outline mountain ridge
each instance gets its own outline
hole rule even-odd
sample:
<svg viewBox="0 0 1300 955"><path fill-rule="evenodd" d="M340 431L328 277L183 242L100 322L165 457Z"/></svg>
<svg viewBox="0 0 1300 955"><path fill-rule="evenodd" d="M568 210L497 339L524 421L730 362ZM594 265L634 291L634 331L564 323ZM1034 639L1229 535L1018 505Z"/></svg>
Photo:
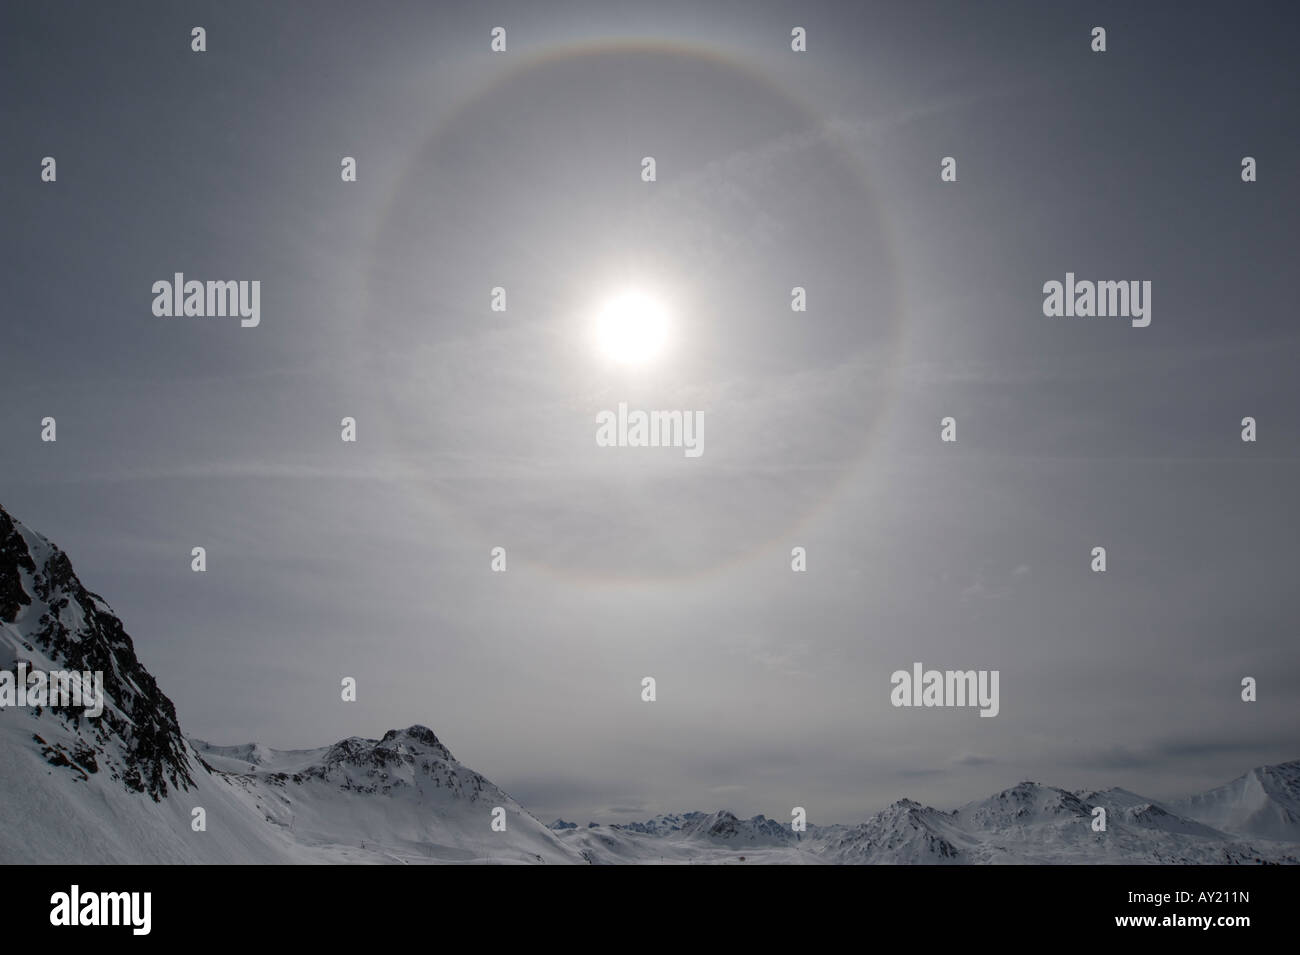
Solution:
<svg viewBox="0 0 1300 955"><path fill-rule="evenodd" d="M762 814L745 819L725 808L657 816L637 823L543 824L497 785L457 760L432 729L420 724L389 730L378 739L354 736L315 749L279 750L257 743L218 745L183 735L172 703L136 656L134 644L106 601L83 586L65 553L0 509L0 668L102 670L104 677L104 714L93 719L71 706L0 707L0 862L327 863L534 863L717 862L979 864L1006 862L1299 862L1300 858L1300 760L1260 767L1205 793L1162 803L1123 789L1074 792L1027 781L946 812L902 798L858 825L809 826L801 832ZM1097 806L1109 816L1106 833L1091 829Z"/></svg>

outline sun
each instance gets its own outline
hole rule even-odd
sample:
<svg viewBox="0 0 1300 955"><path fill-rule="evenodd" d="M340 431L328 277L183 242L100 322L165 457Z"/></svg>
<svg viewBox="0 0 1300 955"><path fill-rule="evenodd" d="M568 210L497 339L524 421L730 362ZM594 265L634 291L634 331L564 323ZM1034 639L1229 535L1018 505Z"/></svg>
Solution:
<svg viewBox="0 0 1300 955"><path fill-rule="evenodd" d="M639 290L626 290L607 301L598 312L596 320L596 334L597 344L602 354L613 361L628 364L643 364L657 357L663 350L667 342L669 330L669 317L667 308L653 297Z"/></svg>

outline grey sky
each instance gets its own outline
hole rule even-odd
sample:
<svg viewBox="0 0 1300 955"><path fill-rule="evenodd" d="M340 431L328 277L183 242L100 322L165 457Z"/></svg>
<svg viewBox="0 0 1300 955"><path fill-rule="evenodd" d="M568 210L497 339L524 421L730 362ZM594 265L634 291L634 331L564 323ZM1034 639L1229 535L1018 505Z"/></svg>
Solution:
<svg viewBox="0 0 1300 955"><path fill-rule="evenodd" d="M1214 5L695 3L332 4L12 5L3 11L5 268L0 503L68 551L82 580L113 605L192 736L300 748L419 722L539 815L582 819L714 807L849 823L903 795L946 807L1027 777L1065 786L1119 785L1158 796L1215 784L1259 763L1300 757L1295 569L1300 389L1292 281L1297 246L1295 12L1284 4L1228 13ZM633 373L597 355L587 326L594 308L630 282L671 302L676 328L666 356ZM1001 670L1001 715L890 707L889 674L912 665ZM706 454L596 447L595 413L618 405L703 411ZM1043 317L1041 286L1066 275L1152 281L1152 323ZM263 321L153 317L151 284L179 270L192 279L260 279ZM958 418L958 444L939 444L942 416ZM487 52L491 27L508 29L508 53ZM208 28L208 53L189 52L191 26ZM1260 679L1259 702L1239 702L1244 675ZM808 53L789 51L791 26L808 28ZM1108 28L1108 53L1089 52L1092 26ZM358 418L358 443L338 440L343 415ZM808 288L808 312L789 311L791 286ZM1089 572L1094 545L1108 547L1108 573ZM343 675L359 679L357 703L338 700ZM358 158L359 182L340 182L342 156ZM208 547L209 572L190 573L194 545ZM792 546L808 548L809 572L790 572ZM1259 419L1259 442L1239 441L1243 416ZM1240 182L1243 155L1258 158L1259 182ZM38 440L43 416L58 418L58 443ZM940 158L957 158L958 182L939 182ZM509 571L489 572L494 545L508 548ZM58 183L38 181L45 155L58 159ZM643 155L657 157L658 182L639 181ZM658 679L658 702L639 701L644 675ZM487 308L495 285L508 289L508 312Z"/></svg>

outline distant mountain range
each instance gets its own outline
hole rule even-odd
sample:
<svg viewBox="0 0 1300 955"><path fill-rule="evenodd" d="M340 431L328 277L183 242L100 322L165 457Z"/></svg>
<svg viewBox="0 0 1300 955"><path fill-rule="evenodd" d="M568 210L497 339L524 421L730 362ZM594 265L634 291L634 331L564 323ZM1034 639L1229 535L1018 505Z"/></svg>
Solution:
<svg viewBox="0 0 1300 955"><path fill-rule="evenodd" d="M0 708L0 863L793 863L797 864L1140 863L1300 863L1300 761L1258 768L1215 790L1164 804L1121 789L1077 793L1029 782L947 812L902 799L857 826L813 826L802 832L762 815L744 820L725 810L664 815L637 824L542 823L493 783L457 761L431 730L421 726L387 732L381 740L351 738L314 750L280 751L256 743L221 747L183 736L172 704L138 660L131 640L106 602L80 584L65 553L0 509L0 669L103 671L104 712L95 720L77 708L46 705ZM1106 832L1092 831L1093 809L1106 809Z"/></svg>

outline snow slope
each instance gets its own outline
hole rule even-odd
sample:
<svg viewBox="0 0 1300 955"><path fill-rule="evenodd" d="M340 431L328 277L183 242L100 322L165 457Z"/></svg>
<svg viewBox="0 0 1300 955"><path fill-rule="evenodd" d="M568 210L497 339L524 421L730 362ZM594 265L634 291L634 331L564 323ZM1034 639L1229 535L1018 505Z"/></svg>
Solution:
<svg viewBox="0 0 1300 955"><path fill-rule="evenodd" d="M653 862L955 865L960 864L1253 864L1261 862L1300 863L1298 840L1274 841L1225 832L1180 814L1146 797L1117 788L1095 793L1076 793L1031 782L1024 783L948 812L903 798L857 826L808 826L807 832L797 835L761 816L744 823L727 811L661 816L643 823L563 830L560 837L598 863ZM1106 808L1106 831L1093 831L1094 807ZM768 824L783 829L782 835L769 834Z"/></svg>
<svg viewBox="0 0 1300 955"><path fill-rule="evenodd" d="M1300 760L1287 763L1256 768L1221 787L1174 802L1171 807L1182 814L1220 830L1259 838L1300 843Z"/></svg>
<svg viewBox="0 0 1300 955"><path fill-rule="evenodd" d="M380 740L349 738L323 750L282 753L267 750L270 760L252 771L226 775L231 785L249 799L267 822L293 842L336 853L349 860L361 846L393 862L582 863L580 854L561 843L553 832L489 780L455 760L430 729L414 726L389 732ZM493 809L504 808L505 832L492 830ZM222 748L203 745L202 756Z"/></svg>
<svg viewBox="0 0 1300 955"><path fill-rule="evenodd" d="M887 864L1300 862L1300 761L1262 767L1207 793L1163 804L1122 789L1078 793L1027 782L947 812L903 799L856 826L808 826L806 833L761 815L744 820L727 810L664 815L623 825L544 825L493 783L459 762L432 731L420 725L388 732L379 740L354 737L317 749L284 751L256 743L217 745L183 736L171 702L137 658L131 640L105 600L83 587L65 554L0 510L0 670L103 670L105 705L101 718L89 718L79 707L0 707L0 863L310 863ZM1093 809L1100 806L1107 812L1106 832L1092 831ZM492 829L496 808L504 810L505 832ZM196 809L205 823L195 830Z"/></svg>
<svg viewBox="0 0 1300 955"><path fill-rule="evenodd" d="M279 751L261 745L217 746L183 737L173 706L135 656L133 644L105 601L82 586L65 555L46 539L22 526L0 508L0 666L13 672L21 660L32 670L103 670L105 705L101 718L88 717L79 707L0 707L0 863L84 863L491 862L497 863L582 862L583 858L491 782L458 762L429 729L418 726L388 732L381 740L353 738L317 750ZM493 808L505 809L505 832L492 830ZM205 825L196 832L194 810L202 809Z"/></svg>

